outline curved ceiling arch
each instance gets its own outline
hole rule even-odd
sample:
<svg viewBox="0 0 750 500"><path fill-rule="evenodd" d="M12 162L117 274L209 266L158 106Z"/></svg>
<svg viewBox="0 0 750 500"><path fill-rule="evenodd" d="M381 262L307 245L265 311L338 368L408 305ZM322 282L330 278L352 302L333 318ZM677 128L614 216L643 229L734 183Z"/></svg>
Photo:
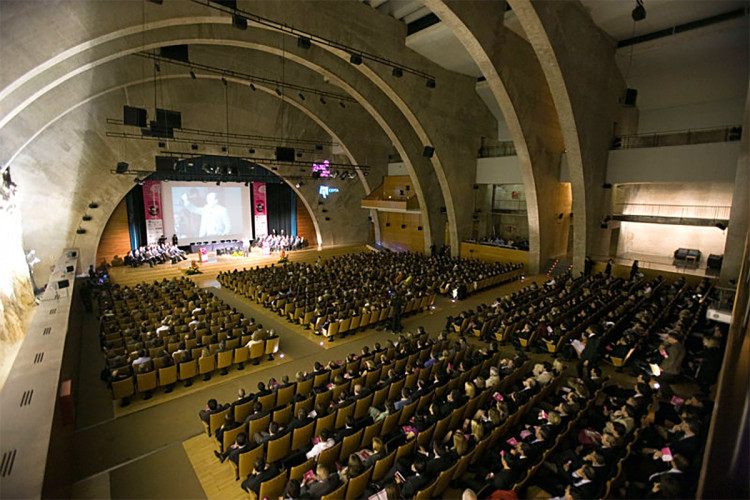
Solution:
<svg viewBox="0 0 750 500"><path fill-rule="evenodd" d="M45 94L76 76L99 66L137 52L156 48L166 45L199 43L206 45L226 45L264 51L295 62L331 79L356 99L373 117L388 135L404 161L415 185L415 192L423 209L425 249L432 241L431 226L425 198L413 161L398 137L381 114L369 103L369 99L331 70L275 46L238 40L214 38L174 40L139 45L129 49L122 49L106 56L79 66L48 83L27 97L0 120L0 130L7 125L26 108ZM129 27L78 45L43 63L13 82L13 89L18 89L54 66L99 45L132 35L162 29L166 27L210 24L231 25L231 19L219 17L182 17L171 20L165 20ZM396 91L370 69L359 68L360 72L372 82L395 106L402 113L422 144L433 143L422 124ZM446 204L452 243L456 244L458 232L450 188L441 161L435 155L431 163ZM344 62L345 57L340 51L327 47L322 48ZM262 31L271 32L267 28Z"/></svg>

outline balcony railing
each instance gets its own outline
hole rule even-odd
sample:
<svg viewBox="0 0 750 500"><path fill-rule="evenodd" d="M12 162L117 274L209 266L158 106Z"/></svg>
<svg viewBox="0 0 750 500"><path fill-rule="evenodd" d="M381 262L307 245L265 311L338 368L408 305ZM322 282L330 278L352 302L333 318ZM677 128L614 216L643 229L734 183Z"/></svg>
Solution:
<svg viewBox="0 0 750 500"><path fill-rule="evenodd" d="M614 208L614 215L631 215L657 217L669 217L685 219L704 219L718 221L730 219L731 206L706 206L684 205L652 204L630 203L615 203Z"/></svg>
<svg viewBox="0 0 750 500"><path fill-rule="evenodd" d="M482 138L482 145L477 156L480 158L503 157L508 156L514 156L517 154L513 141L496 141L486 138Z"/></svg>
<svg viewBox="0 0 750 500"><path fill-rule="evenodd" d="M674 131L668 131L649 134L644 134L619 136L614 139L611 148L612 150L685 145L710 143L739 141L742 133L742 127L738 125L719 128L693 129Z"/></svg>

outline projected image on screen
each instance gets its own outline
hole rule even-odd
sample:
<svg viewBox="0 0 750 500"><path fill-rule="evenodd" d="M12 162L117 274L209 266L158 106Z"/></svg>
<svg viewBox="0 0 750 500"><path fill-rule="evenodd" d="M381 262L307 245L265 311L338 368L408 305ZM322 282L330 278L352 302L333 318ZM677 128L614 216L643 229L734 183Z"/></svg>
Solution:
<svg viewBox="0 0 750 500"><path fill-rule="evenodd" d="M217 186L213 187L171 187L175 234L180 238L196 238L224 236L242 231L242 202L241 187L224 187Z"/></svg>

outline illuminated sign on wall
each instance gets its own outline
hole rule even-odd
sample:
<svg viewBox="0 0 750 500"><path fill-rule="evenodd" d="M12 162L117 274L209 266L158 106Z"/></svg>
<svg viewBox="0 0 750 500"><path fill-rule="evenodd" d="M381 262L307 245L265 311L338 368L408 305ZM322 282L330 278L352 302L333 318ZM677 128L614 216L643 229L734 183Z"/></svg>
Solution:
<svg viewBox="0 0 750 500"><path fill-rule="evenodd" d="M321 164L313 163L312 168L313 177L330 177L331 175L329 164L329 160L324 160Z"/></svg>
<svg viewBox="0 0 750 500"><path fill-rule="evenodd" d="M321 185L319 188L319 193L324 199L328 197L329 194L339 192L339 188L331 187L330 187L326 185Z"/></svg>

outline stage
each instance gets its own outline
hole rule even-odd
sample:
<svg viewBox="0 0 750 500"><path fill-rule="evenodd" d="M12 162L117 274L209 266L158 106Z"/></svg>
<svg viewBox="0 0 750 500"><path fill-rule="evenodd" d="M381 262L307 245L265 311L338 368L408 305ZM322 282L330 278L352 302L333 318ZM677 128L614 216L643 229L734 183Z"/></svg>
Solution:
<svg viewBox="0 0 750 500"><path fill-rule="evenodd" d="M194 280L200 287L215 286L215 278L220 272L278 263L281 255L280 251L269 254L263 254L261 249L253 248L248 257L235 257L228 255L217 256L215 252L208 253L208 262L200 263L198 253L187 254L188 259L177 264L165 263L150 267L146 264L135 268L124 266L111 267L109 271L110 277L113 282L122 285L132 286L142 282L174 278L188 275L184 273L191 267L192 261L197 261L201 274L187 276ZM345 254L367 251L367 245L357 245L353 246L309 247L305 249L287 252L286 255L291 262L315 262L319 256L324 259Z"/></svg>

